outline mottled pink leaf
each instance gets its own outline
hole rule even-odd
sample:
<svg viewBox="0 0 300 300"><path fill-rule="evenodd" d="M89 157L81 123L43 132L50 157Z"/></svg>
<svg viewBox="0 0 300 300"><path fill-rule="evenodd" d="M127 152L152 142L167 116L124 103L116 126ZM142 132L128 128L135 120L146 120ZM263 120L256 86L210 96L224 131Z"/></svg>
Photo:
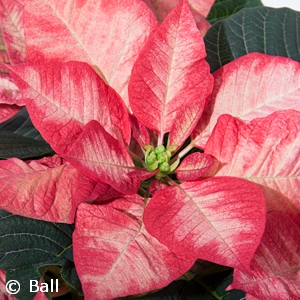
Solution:
<svg viewBox="0 0 300 300"><path fill-rule="evenodd" d="M177 175L177 179L182 180L180 181L190 180L194 180L202 176L213 164L215 160L212 156L197 152L196 152L189 155L181 162L179 167L178 167L174 173Z"/></svg>
<svg viewBox="0 0 300 300"><path fill-rule="evenodd" d="M201 115L207 98L212 90L213 80L209 72L209 67L205 59L206 53L202 37L195 25L190 11L186 2L181 1L160 26L150 37L147 42L133 68L129 84L129 95L131 107L136 117L147 127L159 133L159 143L162 142L163 135L171 130L170 143L182 144L196 124ZM187 117L184 124L177 124L176 132L171 131L177 118L187 109Z"/></svg>
<svg viewBox="0 0 300 300"><path fill-rule="evenodd" d="M35 126L46 140L56 152L63 154L70 146L82 131L85 124L92 120L96 120L105 127L106 131L119 140L124 140L127 145L129 143L131 132L129 119L127 110L122 100L116 92L108 86L103 81L88 64L80 62L69 62L65 63L54 63L26 66L7 67L26 100L26 106L30 114L31 119Z"/></svg>
<svg viewBox="0 0 300 300"><path fill-rule="evenodd" d="M33 0L25 2L24 25L26 33L27 53L28 62L55 61L67 61L72 60L83 61L95 66L109 84L120 94L124 101L128 104L127 86L133 64L150 33L157 26L157 22L148 7L141 0L90 0L80 1L68 0L64 1L58 0Z"/></svg>
<svg viewBox="0 0 300 300"><path fill-rule="evenodd" d="M260 299L253 296L249 294L246 294L246 300L260 300Z"/></svg>
<svg viewBox="0 0 300 300"><path fill-rule="evenodd" d="M66 159L87 176L97 181L104 182L109 184L118 191L125 194L132 194L136 193L140 185L140 181L144 178L151 177L152 173L136 168L130 156L122 143L114 138L96 121L90 121L85 127L82 133L65 156Z"/></svg>
<svg viewBox="0 0 300 300"><path fill-rule="evenodd" d="M162 22L167 16L170 12L179 2L179 0L143 0L149 7L150 8L157 18L159 22ZM201 14L205 17L207 16L215 0L188 0L188 2L190 9L196 11L200 14Z"/></svg>
<svg viewBox="0 0 300 300"><path fill-rule="evenodd" d="M208 14L215 0L188 0L189 6L198 28L203 36L211 26L209 22L205 18ZM155 0L143 0L153 12L159 22L162 22L167 16L170 12L179 2L179 0L165 0L161 1Z"/></svg>
<svg viewBox="0 0 300 300"><path fill-rule="evenodd" d="M191 11L195 21L198 29L202 36L206 36L205 35L209 29L210 29L212 25L206 20L205 16L204 16L197 11L191 7Z"/></svg>
<svg viewBox="0 0 300 300"><path fill-rule="evenodd" d="M0 77L0 103L3 104L15 104L19 106L24 106L25 104L24 100L23 100L19 90L18 88L12 80L10 76L5 74L1 74Z"/></svg>
<svg viewBox="0 0 300 300"><path fill-rule="evenodd" d="M182 108L184 109L179 109L179 110L174 121L173 127L171 129L170 135L169 139L170 139L169 143L172 145L176 145L180 146L189 137L196 122L201 116L202 112L202 109L199 113L199 110L194 106L198 103L192 102L187 104ZM208 96L205 100L201 102L201 108L204 102L204 104L205 104L209 98Z"/></svg>
<svg viewBox="0 0 300 300"><path fill-rule="evenodd" d="M251 272L245 273L239 270L235 270L234 275L234 281L232 284L233 288L241 289L261 300L281 300L283 299L296 300L300 299L300 267L299 263L300 259L300 229L286 214L278 212L273 212L268 214L265 232L262 238L261 243L258 248L251 263Z"/></svg>
<svg viewBox="0 0 300 300"><path fill-rule="evenodd" d="M12 117L18 113L22 108L22 107L15 105L4 104L0 104L0 123L4 122Z"/></svg>
<svg viewBox="0 0 300 300"><path fill-rule="evenodd" d="M144 160L144 156L145 147L143 146L151 144L150 140L150 136L148 131L146 127L133 115L130 115L131 126L132 132L132 136L129 147L129 150L136 156L142 160Z"/></svg>
<svg viewBox="0 0 300 300"><path fill-rule="evenodd" d="M153 196L145 210L144 217L144 222L148 231L162 243L178 254L188 253L194 259L198 258L244 270L248 269L252 258L263 234L265 222L265 200L261 191L257 186L241 179L228 177L217 177L198 181L185 182L179 186L169 187L158 192Z"/></svg>
<svg viewBox="0 0 300 300"><path fill-rule="evenodd" d="M207 17L215 1L216 0L188 0L189 5L193 8L192 9L200 13L205 17Z"/></svg>
<svg viewBox="0 0 300 300"><path fill-rule="evenodd" d="M105 300L149 291L164 287L187 271L193 264L192 260L185 256L178 256L156 240L145 228L142 222L142 215L144 207L143 199L136 195L115 200L109 205L92 205L84 204L79 206L76 219L76 227L73 235L74 259L76 267L83 289L85 297L90 300Z"/></svg>
<svg viewBox="0 0 300 300"><path fill-rule="evenodd" d="M260 185L267 201L267 211L279 210L287 213L300 225L300 162L299 158L300 152L300 112L296 111L278 111L265 118L259 118L252 121L248 124L243 122L228 115L221 116L205 148L205 153L212 155L219 161L209 172L218 176L231 176L244 178Z"/></svg>
<svg viewBox="0 0 300 300"><path fill-rule="evenodd" d="M16 158L0 161L0 208L15 214L42 220L56 222L73 223L75 214L78 204L84 201L91 201L97 198L101 194L105 194L110 187L106 184L101 183L97 183L87 178L80 173L72 166L67 163L63 163L61 158L55 157L44 158L37 161L32 161L28 164ZM47 167L50 162L51 167Z"/></svg>
<svg viewBox="0 0 300 300"><path fill-rule="evenodd" d="M12 295L7 292L6 287L6 275L4 271L0 269L0 300L16 300L16 298Z"/></svg>
<svg viewBox="0 0 300 300"><path fill-rule="evenodd" d="M148 144L149 146L150 142L150 139L149 134L147 129L134 115L130 115L131 126L132 130L132 135L136 140L141 147L144 148L144 145Z"/></svg>
<svg viewBox="0 0 300 300"><path fill-rule="evenodd" d="M2 33L6 48L11 64L14 65L26 62L26 57L25 50L26 46L24 34L23 21L23 7L18 1L12 0L0 0L0 5L1 25Z"/></svg>
<svg viewBox="0 0 300 300"><path fill-rule="evenodd" d="M122 197L124 194L119 192L110 186L109 187L103 194L99 195L100 196L91 203L95 204L99 204L105 202L114 200L114 199Z"/></svg>
<svg viewBox="0 0 300 300"><path fill-rule="evenodd" d="M144 154L141 147L138 143L135 138L132 137L130 143L129 148L127 148L129 152L130 150L131 155L134 155L136 159L137 157L142 160L144 159Z"/></svg>
<svg viewBox="0 0 300 300"><path fill-rule="evenodd" d="M197 140L197 145L203 148L217 121L218 117L222 114L229 114L243 120L251 120L258 117L264 117L276 111L284 109L292 109L299 110L300 104L300 63L284 57L276 56L270 56L259 53L250 53L231 62L213 73L215 79L215 83L212 98L205 110L201 119L192 137Z"/></svg>
<svg viewBox="0 0 300 300"><path fill-rule="evenodd" d="M0 30L0 62L4 63L8 63L10 62L9 59L5 46L4 41L2 36L2 32ZM0 72L6 74L8 74L7 70L1 66L0 67Z"/></svg>
<svg viewBox="0 0 300 300"><path fill-rule="evenodd" d="M6 51L2 49L1 51L0 49L0 62L2 62L9 63L9 59ZM7 69L1 66L3 65L0 65L0 73L3 74L7 75L9 74L7 70L5 70ZM0 47L2 46L0 43Z"/></svg>
<svg viewBox="0 0 300 300"><path fill-rule="evenodd" d="M161 190L167 187L166 183L165 185L161 180L152 180L149 186L149 191L152 196L157 192L160 190Z"/></svg>

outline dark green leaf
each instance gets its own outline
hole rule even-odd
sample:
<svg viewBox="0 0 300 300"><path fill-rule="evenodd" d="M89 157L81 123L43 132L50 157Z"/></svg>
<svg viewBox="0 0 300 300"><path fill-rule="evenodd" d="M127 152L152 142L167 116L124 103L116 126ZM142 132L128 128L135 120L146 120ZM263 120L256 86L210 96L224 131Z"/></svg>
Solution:
<svg viewBox="0 0 300 300"><path fill-rule="evenodd" d="M46 142L32 139L33 138L29 138L10 132L4 131L0 131L0 158L7 158L16 157L22 159L30 158L48 154L52 153L52 149Z"/></svg>
<svg viewBox="0 0 300 300"><path fill-rule="evenodd" d="M204 38L207 52L207 60L211 67L212 72L233 60L248 53L255 52L288 57L300 62L300 52L299 48L300 34L299 25L300 13L287 8L278 9L262 7L244 9L230 17L214 24L207 33Z"/></svg>
<svg viewBox="0 0 300 300"><path fill-rule="evenodd" d="M81 283L78 277L78 275L76 271L74 263L71 262L67 260L65 260L65 263L62 267L61 275L62 277L68 285L72 287L79 295L83 295L83 293Z"/></svg>
<svg viewBox="0 0 300 300"><path fill-rule="evenodd" d="M72 233L74 229L73 225L46 222L27 218L13 215L4 211L0 211L0 268L6 272L6 280L18 280L21 284L21 289L19 293L14 296L18 299L25 300L34 298L35 294L30 292L30 280L39 280L40 276L37 271L38 268L46 264L50 265L53 260L54 264L58 257L61 257L65 251L71 247L72 241Z"/></svg>
<svg viewBox="0 0 300 300"><path fill-rule="evenodd" d="M61 254L61 257L66 259L70 261L70 262L74 262L73 260L73 256L72 247L67 249L66 250L66 251Z"/></svg>
<svg viewBox="0 0 300 300"><path fill-rule="evenodd" d="M37 157L48 154L52 154L54 153L49 144L45 142L42 138L40 134L35 128L32 123L27 112L26 108L23 108L17 115L5 122L0 125L0 158L5 158L16 157L21 159L25 159Z"/></svg>
<svg viewBox="0 0 300 300"><path fill-rule="evenodd" d="M259 0L216 0L210 11L209 15L207 16L207 20L211 23L213 23L220 20L228 17L236 13L242 9L252 7L263 6L262 2Z"/></svg>
<svg viewBox="0 0 300 300"><path fill-rule="evenodd" d="M210 266L201 272L199 272L198 271L197 276L198 280L200 278L210 277L209 276L226 272L231 272L232 270L231 268L224 266L215 264L211 264L211 266Z"/></svg>
<svg viewBox="0 0 300 300"><path fill-rule="evenodd" d="M181 291L187 283L187 281L183 280L176 280L178 281L174 281L171 283L166 287L156 292L151 292L143 296L137 298L137 299L142 300L178 300L180 297ZM129 299L135 299L136 297L134 296L132 297L126 297L122 299Z"/></svg>
<svg viewBox="0 0 300 300"><path fill-rule="evenodd" d="M42 264L40 264L37 270L41 277L49 277L54 279L58 279L61 287L64 286L71 288L69 291L76 293L78 297L83 296L82 286L77 273L73 262L66 259L62 258L63 254L61 256L56 258L49 262L45 262Z"/></svg>
<svg viewBox="0 0 300 300"><path fill-rule="evenodd" d="M0 130L3 131L7 131L15 133L23 136L26 137L38 140L43 140L40 134L33 125L31 121L28 113L25 107L13 117L5 122L1 123L0 126Z"/></svg>
<svg viewBox="0 0 300 300"><path fill-rule="evenodd" d="M233 270L230 268L210 263L204 265L203 262L193 270L199 270L200 272L190 280L178 280L173 282L166 287L156 292L152 292L145 295L136 295L122 298L118 298L118 300L130 300L134 299L145 300L241 300L245 300L245 293L240 290L233 290L225 291L228 286L232 283L233 277ZM203 264L204 268L201 272L201 264ZM182 276L186 278L191 276Z"/></svg>
<svg viewBox="0 0 300 300"><path fill-rule="evenodd" d="M194 279L189 282L184 289L181 295L180 300L216 300L239 300L245 298L245 293L239 290L235 290L225 291L225 290L232 282L232 270L228 270L221 272L217 269L215 269L216 273L211 274L207 276L203 276L202 274L197 275Z"/></svg>

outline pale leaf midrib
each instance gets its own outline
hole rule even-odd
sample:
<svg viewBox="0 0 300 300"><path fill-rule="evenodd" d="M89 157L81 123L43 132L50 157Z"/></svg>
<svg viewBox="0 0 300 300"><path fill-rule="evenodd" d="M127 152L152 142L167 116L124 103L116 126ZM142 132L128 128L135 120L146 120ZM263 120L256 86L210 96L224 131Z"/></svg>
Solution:
<svg viewBox="0 0 300 300"><path fill-rule="evenodd" d="M98 164L102 165L106 165L114 167L118 167L120 168L127 169L138 170L135 166L119 165L119 164L103 162L102 161L98 161L86 159L75 158L77 159L75 160L82 161L95 164L100 165ZM71 156L70 158L72 158Z"/></svg>
<svg viewBox="0 0 300 300"><path fill-rule="evenodd" d="M285 93L281 94L276 97L275 97L268 101L264 102L260 105L256 106L249 110L237 116L237 118L241 118L242 119L249 114L250 114L266 106L272 106L272 104L277 104L275 103L281 100L281 99L287 95L295 93L298 90L300 90L300 86L297 87L292 89ZM278 110L282 110L282 107L278 107ZM299 104L300 106L300 102L299 100Z"/></svg>
<svg viewBox="0 0 300 300"><path fill-rule="evenodd" d="M51 8L56 17L62 22L75 40L81 49L85 52L87 57L90 62L91 65L96 66L97 66L97 62L93 60L88 51L84 46L79 38L71 29L66 22L57 12L54 7L50 4L48 0L45 0L50 8ZM102 77L105 82L107 82L107 81L104 75L100 69L98 67L98 69L100 73L99 75Z"/></svg>

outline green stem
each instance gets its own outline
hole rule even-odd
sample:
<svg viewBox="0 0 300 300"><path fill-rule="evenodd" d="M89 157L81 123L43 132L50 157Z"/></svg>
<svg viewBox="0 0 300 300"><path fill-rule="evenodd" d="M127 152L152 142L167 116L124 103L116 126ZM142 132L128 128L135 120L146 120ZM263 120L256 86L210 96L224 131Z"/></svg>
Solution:
<svg viewBox="0 0 300 300"><path fill-rule="evenodd" d="M197 282L199 282L212 296L218 300L222 300L223 298L223 296L220 296L216 291L212 290L210 286L206 285L202 280L198 279L197 278Z"/></svg>
<svg viewBox="0 0 300 300"><path fill-rule="evenodd" d="M147 166L143 160L128 148L127 149L128 153L129 153L133 160L134 160L139 163L139 164L143 166L143 168L147 169Z"/></svg>
<svg viewBox="0 0 300 300"><path fill-rule="evenodd" d="M163 145L164 135L165 134L161 134L161 131L158 135L157 146Z"/></svg>
<svg viewBox="0 0 300 300"><path fill-rule="evenodd" d="M63 249L57 256L61 256L65 251L72 248L72 244L70 244L70 245Z"/></svg>
<svg viewBox="0 0 300 300"><path fill-rule="evenodd" d="M178 159L180 159L186 154L193 148L194 148L195 144L195 142L193 139L187 147L186 147L174 157L172 159L169 164L171 165Z"/></svg>
<svg viewBox="0 0 300 300"><path fill-rule="evenodd" d="M97 66L93 66L93 68L98 75L102 78L105 83L109 86L109 84L107 80L102 72Z"/></svg>
<svg viewBox="0 0 300 300"><path fill-rule="evenodd" d="M169 184L171 186L178 186L178 183L177 183L170 178L169 176L166 176L163 178L165 182Z"/></svg>
<svg viewBox="0 0 300 300"><path fill-rule="evenodd" d="M147 192L148 191L146 191L141 187L140 187L137 193L142 197L146 197L145 196Z"/></svg>
<svg viewBox="0 0 300 300"><path fill-rule="evenodd" d="M145 208L147 206L149 199L149 195L150 191L149 193L149 187L146 191L145 196L144 194L144 198Z"/></svg>

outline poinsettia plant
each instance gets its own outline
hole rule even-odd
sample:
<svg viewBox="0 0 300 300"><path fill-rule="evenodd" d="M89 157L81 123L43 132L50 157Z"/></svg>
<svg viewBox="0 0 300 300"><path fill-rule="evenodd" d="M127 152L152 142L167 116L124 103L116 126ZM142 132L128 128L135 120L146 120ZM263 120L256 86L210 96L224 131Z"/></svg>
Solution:
<svg viewBox="0 0 300 300"><path fill-rule="evenodd" d="M298 13L288 9L273 9L265 7L258 1L173 0L169 1L115 0L0 0L2 38L1 42L0 167L1 289L3 296L21 299L50 299L65 295L66 299L113 299L132 295L145 300L153 293L157 298L172 295L177 299L189 299L196 288L198 298L205 299L209 294L217 299L288 299L299 299L300 223L300 164L298 160L300 145L300 81ZM21 284L19 292L12 297L4 286L11 280L18 280Z"/></svg>

